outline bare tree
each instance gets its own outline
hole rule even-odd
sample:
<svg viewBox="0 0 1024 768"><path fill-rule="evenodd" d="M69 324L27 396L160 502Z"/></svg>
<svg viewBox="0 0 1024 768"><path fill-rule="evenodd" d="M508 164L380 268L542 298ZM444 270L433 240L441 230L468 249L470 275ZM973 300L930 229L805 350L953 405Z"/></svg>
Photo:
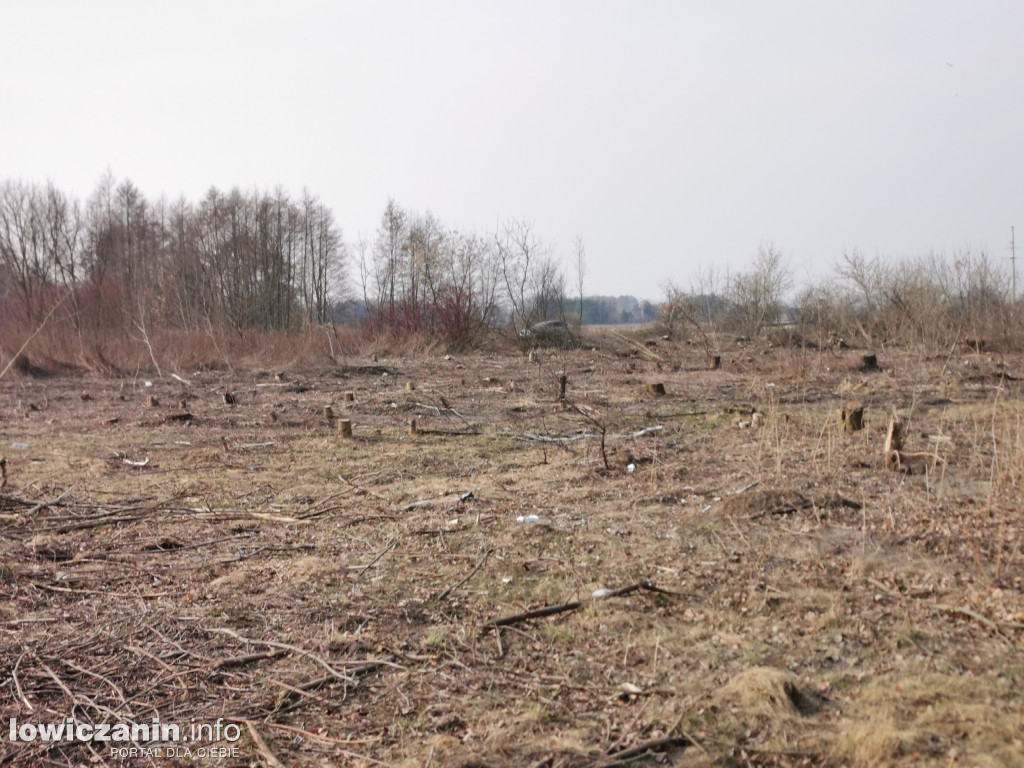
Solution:
<svg viewBox="0 0 1024 768"><path fill-rule="evenodd" d="M778 322L781 316L782 301L791 284L791 276L780 251L773 245L760 247L752 269L734 277L730 286L730 297L737 324L750 337L757 336L766 325Z"/></svg>
<svg viewBox="0 0 1024 768"><path fill-rule="evenodd" d="M506 221L495 235L494 239L507 299L513 322L520 329L527 327L534 320L530 291L531 279L536 268L536 262L544 257L543 245L533 232L532 223L527 220L510 220Z"/></svg>
<svg viewBox="0 0 1024 768"><path fill-rule="evenodd" d="M375 289L376 293L373 312L378 313L386 309L388 314L393 314L398 293L398 277L402 250L407 234L407 214L397 205L393 199L389 199L382 217L374 244L373 257L373 268Z"/></svg>
<svg viewBox="0 0 1024 768"><path fill-rule="evenodd" d="M0 191L0 263L11 277L21 304L20 311L30 323L36 323L45 313L39 297L46 287L49 270L45 255L45 229L42 212L43 202L37 189L23 182L5 182Z"/></svg>
<svg viewBox="0 0 1024 768"><path fill-rule="evenodd" d="M577 289L579 304L579 318L578 323L581 328L583 321L584 289L584 282L587 271L587 259L585 242L581 236L577 235L574 242L575 262L575 270L577 281Z"/></svg>

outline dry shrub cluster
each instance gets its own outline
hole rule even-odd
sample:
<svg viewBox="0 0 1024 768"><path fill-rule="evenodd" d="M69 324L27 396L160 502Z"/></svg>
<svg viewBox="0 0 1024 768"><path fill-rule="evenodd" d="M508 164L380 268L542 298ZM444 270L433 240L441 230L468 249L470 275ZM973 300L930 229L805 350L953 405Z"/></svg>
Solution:
<svg viewBox="0 0 1024 768"><path fill-rule="evenodd" d="M812 292L806 294L801 305L801 322L816 325L821 331L876 348L884 345L917 348L938 352L959 344L983 350L1020 348L1024 342L1024 313L1015 310L1008 273L986 255L966 252L949 257L934 254L902 260L868 259L857 253L847 254L837 271L838 282L816 295Z"/></svg>
<svg viewBox="0 0 1024 768"><path fill-rule="evenodd" d="M703 272L687 291L668 281L660 319L664 332L701 342L710 355L717 345L716 333L753 338L765 333L775 345L835 348L854 346L870 349L897 348L922 350L929 354L947 353L958 345L978 351L1006 351L1024 348L1024 312L1012 296L1010 271L984 253L961 252L951 257L933 253L914 258L891 259L880 256L870 259L856 252L845 255L832 276L800 291L791 305L786 296L792 278L777 249L763 247L750 270L727 278Z"/></svg>

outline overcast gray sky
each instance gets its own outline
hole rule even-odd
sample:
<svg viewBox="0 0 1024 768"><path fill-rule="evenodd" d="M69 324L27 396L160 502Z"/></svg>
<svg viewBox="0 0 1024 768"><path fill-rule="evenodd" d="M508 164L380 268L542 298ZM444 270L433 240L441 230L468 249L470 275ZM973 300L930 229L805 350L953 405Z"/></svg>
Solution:
<svg viewBox="0 0 1024 768"><path fill-rule="evenodd" d="M576 234L585 238L590 266L585 291L656 298L666 277L685 285L699 265L742 270L761 244L774 243L788 258L799 280L829 271L846 248L894 256L973 249L1008 260L1010 225L1024 223L1024 3L992 0L810 0L671 2L474 1L331 2L247 0L191 2L0 0L0 179L48 180L85 198L108 167L118 179L129 178L149 196L200 198L209 186L314 191L332 208L349 242L372 235L389 196L415 212L430 209L447 224L487 233L504 217L529 218L543 239L568 258Z"/></svg>

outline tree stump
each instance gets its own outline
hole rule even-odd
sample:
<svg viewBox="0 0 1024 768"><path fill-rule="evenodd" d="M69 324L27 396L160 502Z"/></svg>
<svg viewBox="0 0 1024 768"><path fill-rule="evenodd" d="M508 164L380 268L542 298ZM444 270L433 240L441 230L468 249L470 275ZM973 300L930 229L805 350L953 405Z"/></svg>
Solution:
<svg viewBox="0 0 1024 768"><path fill-rule="evenodd" d="M902 466L901 452L903 448L906 424L903 419L893 414L888 425L884 449L885 468L892 470L899 470Z"/></svg>
<svg viewBox="0 0 1024 768"><path fill-rule="evenodd" d="M664 384L661 382L652 382L648 384L648 390L649 394L656 396L663 396L667 393Z"/></svg>
<svg viewBox="0 0 1024 768"><path fill-rule="evenodd" d="M346 419L341 419L337 421L338 427L338 433L340 437L349 439L352 438L352 424L350 420Z"/></svg>
<svg viewBox="0 0 1024 768"><path fill-rule="evenodd" d="M346 391L343 396L343 402L354 402L354 393L350 391Z"/></svg>
<svg viewBox="0 0 1024 768"><path fill-rule="evenodd" d="M864 405L857 401L849 401L840 413L840 420L843 425L844 431L849 432L859 431L863 429L863 421Z"/></svg>
<svg viewBox="0 0 1024 768"><path fill-rule="evenodd" d="M328 424L332 423L334 419L334 414L333 409L330 405L323 407L323 415Z"/></svg>
<svg viewBox="0 0 1024 768"><path fill-rule="evenodd" d="M879 370L877 355L873 353L869 354L862 355L862 362L861 371L868 372Z"/></svg>
<svg viewBox="0 0 1024 768"><path fill-rule="evenodd" d="M722 365L722 359L720 355L716 355L711 357L711 368L714 370L720 369Z"/></svg>
<svg viewBox="0 0 1024 768"><path fill-rule="evenodd" d="M559 375L558 383L559 381L559 394L558 398L559 402L565 402L566 398L567 380L567 374L563 373Z"/></svg>
<svg viewBox="0 0 1024 768"><path fill-rule="evenodd" d="M418 429L417 420L414 418L409 421L409 434L414 435L418 434L419 430Z"/></svg>
<svg viewBox="0 0 1024 768"><path fill-rule="evenodd" d="M412 381L408 381L406 385L406 390L410 392L415 391L416 387L416 383Z"/></svg>

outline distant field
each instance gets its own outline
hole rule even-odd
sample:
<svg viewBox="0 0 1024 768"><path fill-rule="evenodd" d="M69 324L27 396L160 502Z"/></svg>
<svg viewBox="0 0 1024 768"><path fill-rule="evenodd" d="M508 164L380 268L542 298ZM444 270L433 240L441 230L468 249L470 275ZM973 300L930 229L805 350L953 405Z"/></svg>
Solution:
<svg viewBox="0 0 1024 768"><path fill-rule="evenodd" d="M873 371L861 370L862 352L727 345L720 370L710 370L700 349L626 328L590 327L583 350L542 350L536 363L519 354L348 360L349 365L319 370L178 372L186 380L5 377L0 383L0 431L9 480L0 497L0 766L119 765L106 744L10 742L6 723L55 723L70 715L94 722L235 723L242 736L220 762L180 752L131 758L128 765L323 766L999 766L1024 765L1024 362L1020 355L959 354L933 359L891 350ZM882 444L893 411L907 419L904 472L885 469ZM838 413L853 399L864 406L864 430L844 432ZM339 435L339 421L350 421L352 438Z"/></svg>

